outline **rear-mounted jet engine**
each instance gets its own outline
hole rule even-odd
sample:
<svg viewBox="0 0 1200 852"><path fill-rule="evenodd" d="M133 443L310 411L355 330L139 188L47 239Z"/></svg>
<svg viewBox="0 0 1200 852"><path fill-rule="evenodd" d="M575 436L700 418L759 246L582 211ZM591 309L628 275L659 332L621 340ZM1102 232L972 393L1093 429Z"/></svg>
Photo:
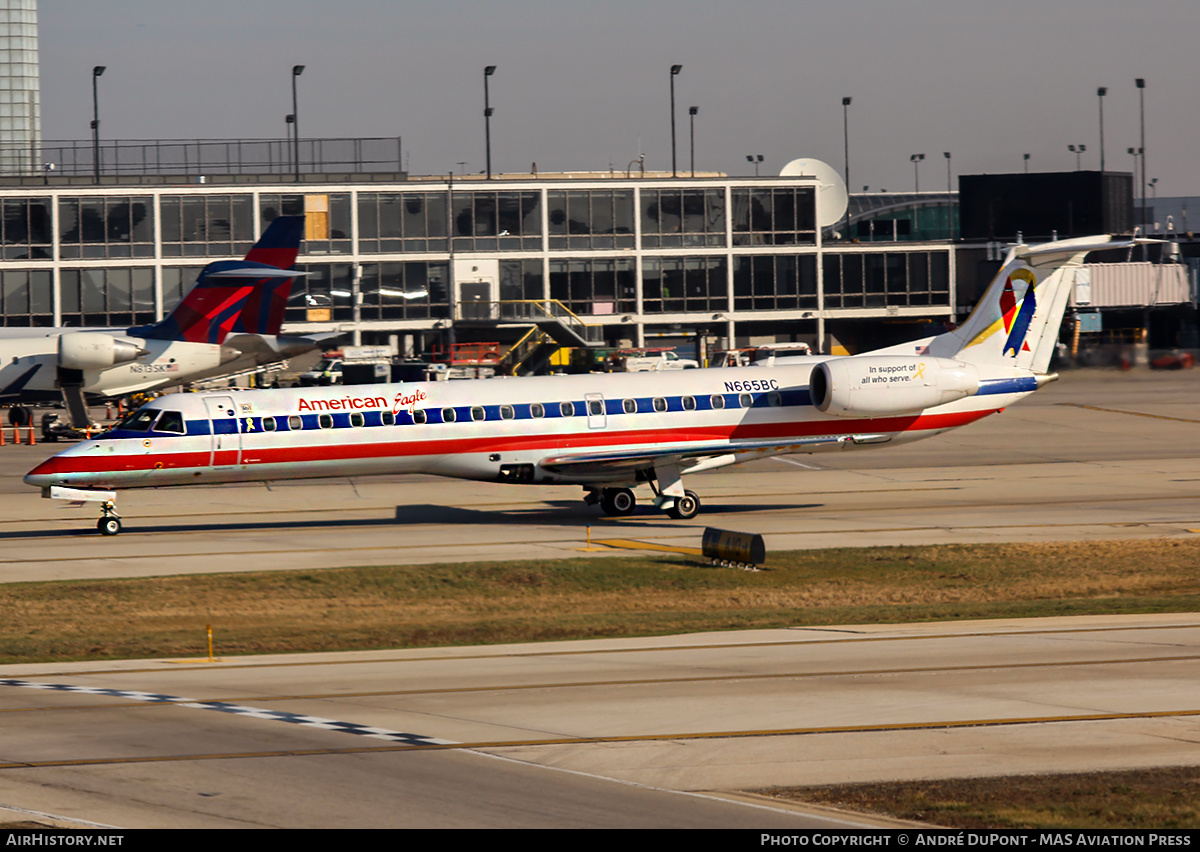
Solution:
<svg viewBox="0 0 1200 852"><path fill-rule="evenodd" d="M829 360L815 366L810 377L810 392L814 405L822 412L849 417L869 417L917 414L928 408L958 400L975 394L979 387L978 369L973 365L950 359L924 357L859 356Z"/></svg>

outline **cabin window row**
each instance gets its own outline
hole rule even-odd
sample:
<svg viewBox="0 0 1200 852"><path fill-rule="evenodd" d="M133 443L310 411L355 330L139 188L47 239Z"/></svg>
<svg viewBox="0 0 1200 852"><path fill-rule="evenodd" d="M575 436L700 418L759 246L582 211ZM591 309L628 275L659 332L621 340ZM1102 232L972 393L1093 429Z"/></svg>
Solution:
<svg viewBox="0 0 1200 852"><path fill-rule="evenodd" d="M627 398L620 401L618 411L616 401L611 401L613 408L608 407L603 399L591 399L583 402L565 401L549 407L541 403L528 403L528 418L543 419L548 416L569 417L584 414L595 416L610 414L662 413L671 411L720 410L730 407L753 408L757 397L749 392L734 395L713 394L707 398L707 406L702 406L703 397L686 396L675 398L660 397L637 399ZM412 424L496 421L509 421L519 419L516 406L505 404L494 408L494 414L489 415L488 407L474 406L467 408L414 409L411 413ZM305 429L304 419L300 414L286 417L263 417L261 429L266 432L278 431L286 422L286 428L292 432ZM777 390L758 395L770 408L783 405L782 393ZM366 415L360 411L348 414L348 426L356 428L368 425ZM335 428L334 414L322 413L317 416L316 424L319 429ZM382 411L378 425L390 426L396 424L396 415L389 411Z"/></svg>
<svg viewBox="0 0 1200 852"><path fill-rule="evenodd" d="M581 402L565 401L549 406L543 404L455 407L412 410L410 417L413 424L493 421L585 415L657 413L703 410L720 410L731 407L747 409L758 406L778 407L784 404L783 392L770 391L765 393L713 394L707 397L684 396L613 400L589 399ZM259 421L258 432L301 431L307 428L332 429L347 425L352 428L397 425L398 417L391 410L331 414L263 416ZM180 412L161 412L157 409L143 409L119 428L126 431L187 433L198 434L208 430L187 430ZM235 421L217 421L216 432L236 432ZM791 404L803 404L806 400L798 397ZM257 431L252 426L246 431Z"/></svg>

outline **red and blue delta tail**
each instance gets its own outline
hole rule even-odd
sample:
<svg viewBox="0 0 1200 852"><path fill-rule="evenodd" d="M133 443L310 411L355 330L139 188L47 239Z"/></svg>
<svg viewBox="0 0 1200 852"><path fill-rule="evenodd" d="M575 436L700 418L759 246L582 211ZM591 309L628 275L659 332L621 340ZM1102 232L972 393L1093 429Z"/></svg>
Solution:
<svg viewBox="0 0 1200 852"><path fill-rule="evenodd" d="M277 335L280 331L293 280L305 274L290 271L299 253L299 244L304 231L304 216L284 216L274 219L243 261L217 261L204 268L192 288L166 318L156 324L128 329L127 334L134 337L220 344L231 334Z"/></svg>

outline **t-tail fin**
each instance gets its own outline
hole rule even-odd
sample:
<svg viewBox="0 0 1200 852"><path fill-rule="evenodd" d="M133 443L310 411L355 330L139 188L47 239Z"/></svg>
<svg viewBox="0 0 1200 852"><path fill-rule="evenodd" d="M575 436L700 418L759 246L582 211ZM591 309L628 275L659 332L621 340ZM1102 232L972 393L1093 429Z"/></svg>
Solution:
<svg viewBox="0 0 1200 852"><path fill-rule="evenodd" d="M1075 274L1088 253L1095 250L1131 247L1146 240L1118 240L1102 235L1031 245L1017 245L1011 248L1000 270L969 317L958 329L934 338L928 345L928 354L980 365L1013 367L1045 374L1054 350Z"/></svg>
<svg viewBox="0 0 1200 852"><path fill-rule="evenodd" d="M304 216L287 216L274 219L243 261L217 261L206 266L191 289L166 318L156 324L128 329L127 334L134 337L220 344L231 334L244 333L276 336L280 331L293 280L305 274L287 270L295 263L304 229Z"/></svg>

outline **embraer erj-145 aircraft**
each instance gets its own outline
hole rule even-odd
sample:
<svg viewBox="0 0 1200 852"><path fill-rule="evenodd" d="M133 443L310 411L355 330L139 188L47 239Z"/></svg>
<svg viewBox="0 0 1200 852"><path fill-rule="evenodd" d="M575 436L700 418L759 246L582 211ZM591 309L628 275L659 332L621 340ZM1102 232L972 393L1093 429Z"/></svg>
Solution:
<svg viewBox="0 0 1200 852"><path fill-rule="evenodd" d="M654 503L673 517L687 519L699 512L699 497L683 487L682 475L767 456L873 447L931 436L999 412L1057 377L1046 373L1076 269L1090 250L1133 246L1103 236L1013 247L981 301L961 328L927 340L851 357L807 357L802 365L658 372L171 395L154 400L110 432L59 453L26 474L25 483L42 488L45 497L101 502L100 532L116 535L121 525L114 506L115 489L378 474L419 473L507 483L575 484L609 515L626 515L635 509L634 487L646 482L655 492Z"/></svg>
<svg viewBox="0 0 1200 852"><path fill-rule="evenodd" d="M25 403L65 399L73 425L81 428L88 423L84 397L111 397L254 367L295 355L321 345L315 339L278 337L293 279L305 273L288 271L297 258L305 224L303 215L275 218L243 261L216 261L205 266L193 287L167 317L155 324L125 329L7 329L0 331L0 402Z"/></svg>

